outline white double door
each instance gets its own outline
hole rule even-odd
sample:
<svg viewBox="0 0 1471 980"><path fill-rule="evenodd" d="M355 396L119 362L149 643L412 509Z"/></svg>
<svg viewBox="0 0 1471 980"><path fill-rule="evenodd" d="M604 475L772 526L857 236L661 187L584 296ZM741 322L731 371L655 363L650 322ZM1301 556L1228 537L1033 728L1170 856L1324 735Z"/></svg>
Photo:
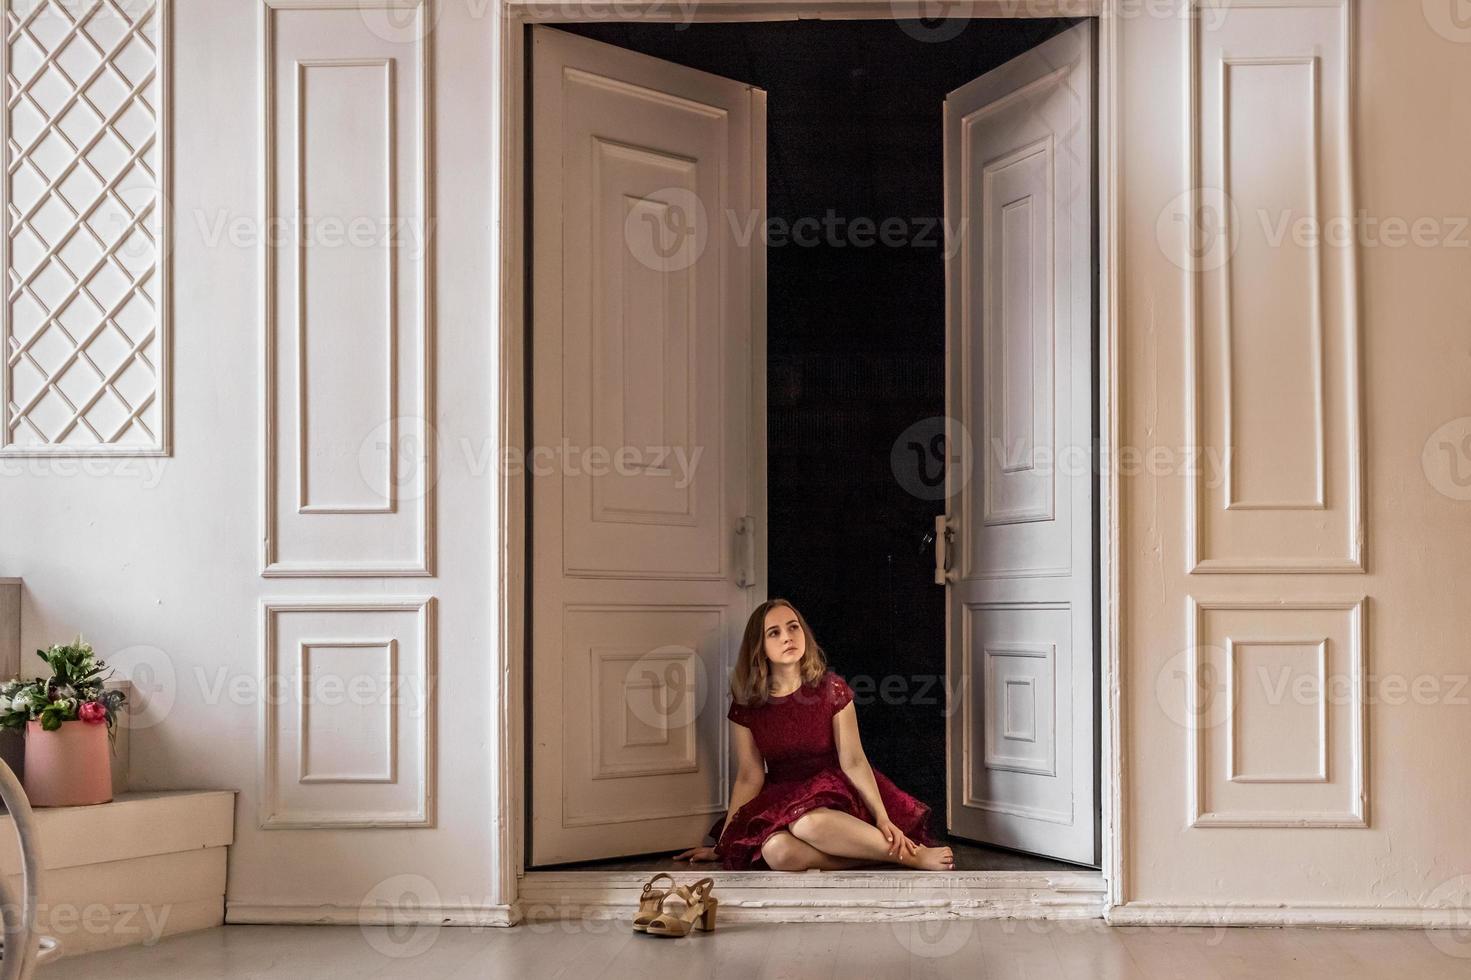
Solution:
<svg viewBox="0 0 1471 980"><path fill-rule="evenodd" d="M668 850L698 840L726 807L731 773L724 712L726 683L749 611L765 597L764 275L765 93L750 86L549 29L533 30L531 92L531 681L532 865ZM1087 27L1069 32L952 94L946 106L947 215L964 236L950 270L949 412L978 438L990 429L1022 441L993 474L987 458L963 459L973 478L962 484L952 464L951 523L958 526L959 578L947 583L949 670L960 683L950 750L950 829L959 835L1081 861L1093 861L1090 483L1027 469L1029 452L1089 440L1090 221Z"/></svg>

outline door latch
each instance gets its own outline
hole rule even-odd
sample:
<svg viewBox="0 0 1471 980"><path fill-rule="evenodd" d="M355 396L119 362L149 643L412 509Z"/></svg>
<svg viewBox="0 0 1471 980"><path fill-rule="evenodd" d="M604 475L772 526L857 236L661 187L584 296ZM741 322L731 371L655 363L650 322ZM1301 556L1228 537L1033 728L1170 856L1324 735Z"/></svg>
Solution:
<svg viewBox="0 0 1471 980"><path fill-rule="evenodd" d="M946 585L957 580L958 574L953 568L953 541L956 531L956 523L942 513L935 517L934 539L935 545L935 563L934 582L938 585Z"/></svg>
<svg viewBox="0 0 1471 980"><path fill-rule="evenodd" d="M739 588L750 588L756 586L756 530L754 516L743 516L738 519L736 528L737 542L740 566L736 583Z"/></svg>

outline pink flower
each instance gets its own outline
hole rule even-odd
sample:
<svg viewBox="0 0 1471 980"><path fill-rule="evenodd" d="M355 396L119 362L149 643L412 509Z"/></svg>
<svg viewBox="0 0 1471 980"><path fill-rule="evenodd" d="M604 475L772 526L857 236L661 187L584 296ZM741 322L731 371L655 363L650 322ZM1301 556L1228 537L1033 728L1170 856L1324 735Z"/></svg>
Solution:
<svg viewBox="0 0 1471 980"><path fill-rule="evenodd" d="M102 703L94 701L81 704L78 710L79 719L84 722L95 724L106 722L106 709Z"/></svg>

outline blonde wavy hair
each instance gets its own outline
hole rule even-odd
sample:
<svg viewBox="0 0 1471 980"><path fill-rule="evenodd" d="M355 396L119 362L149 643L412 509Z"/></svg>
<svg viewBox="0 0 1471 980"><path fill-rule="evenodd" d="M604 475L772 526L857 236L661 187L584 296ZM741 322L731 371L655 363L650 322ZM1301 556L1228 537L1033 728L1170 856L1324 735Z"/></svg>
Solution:
<svg viewBox="0 0 1471 980"><path fill-rule="evenodd" d="M809 686L816 684L827 672L827 658L806 620L791 602L783 598L771 598L757 607L748 619L730 683L732 696L737 703L749 706L758 706L766 703L771 693L770 663L764 652L764 636L766 615L774 608L781 607L791 609L804 634L805 648L799 667L803 684Z"/></svg>

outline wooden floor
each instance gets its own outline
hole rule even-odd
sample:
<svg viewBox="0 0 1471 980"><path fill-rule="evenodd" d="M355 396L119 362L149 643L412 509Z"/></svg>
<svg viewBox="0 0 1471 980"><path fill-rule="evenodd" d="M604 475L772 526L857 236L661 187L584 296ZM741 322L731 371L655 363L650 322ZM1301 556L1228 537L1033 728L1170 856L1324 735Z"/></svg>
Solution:
<svg viewBox="0 0 1471 980"><path fill-rule="evenodd" d="M232 978L256 980L382 980L430 978L532 980L614 978L754 980L869 980L873 978L988 978L1094 980L1125 978L1184 980L1367 980L1372 977L1435 980L1471 977L1471 942L1465 935L1404 930L1110 928L1097 921L952 920L887 924L772 924L737 922L678 941L633 934L619 922L560 922L501 929L229 926L165 940L152 948L137 947L61 960L38 971L41 980L198 980Z"/></svg>
<svg viewBox="0 0 1471 980"><path fill-rule="evenodd" d="M953 848L956 859L956 871L1078 871L1078 866L1030 855L977 845L957 838L944 841ZM677 862L672 859L673 852L553 866L547 866L544 870L569 871L594 870L600 871L689 872L693 867L687 862ZM715 864L693 866L694 870L717 868ZM897 873L907 873L903 869L895 868Z"/></svg>

